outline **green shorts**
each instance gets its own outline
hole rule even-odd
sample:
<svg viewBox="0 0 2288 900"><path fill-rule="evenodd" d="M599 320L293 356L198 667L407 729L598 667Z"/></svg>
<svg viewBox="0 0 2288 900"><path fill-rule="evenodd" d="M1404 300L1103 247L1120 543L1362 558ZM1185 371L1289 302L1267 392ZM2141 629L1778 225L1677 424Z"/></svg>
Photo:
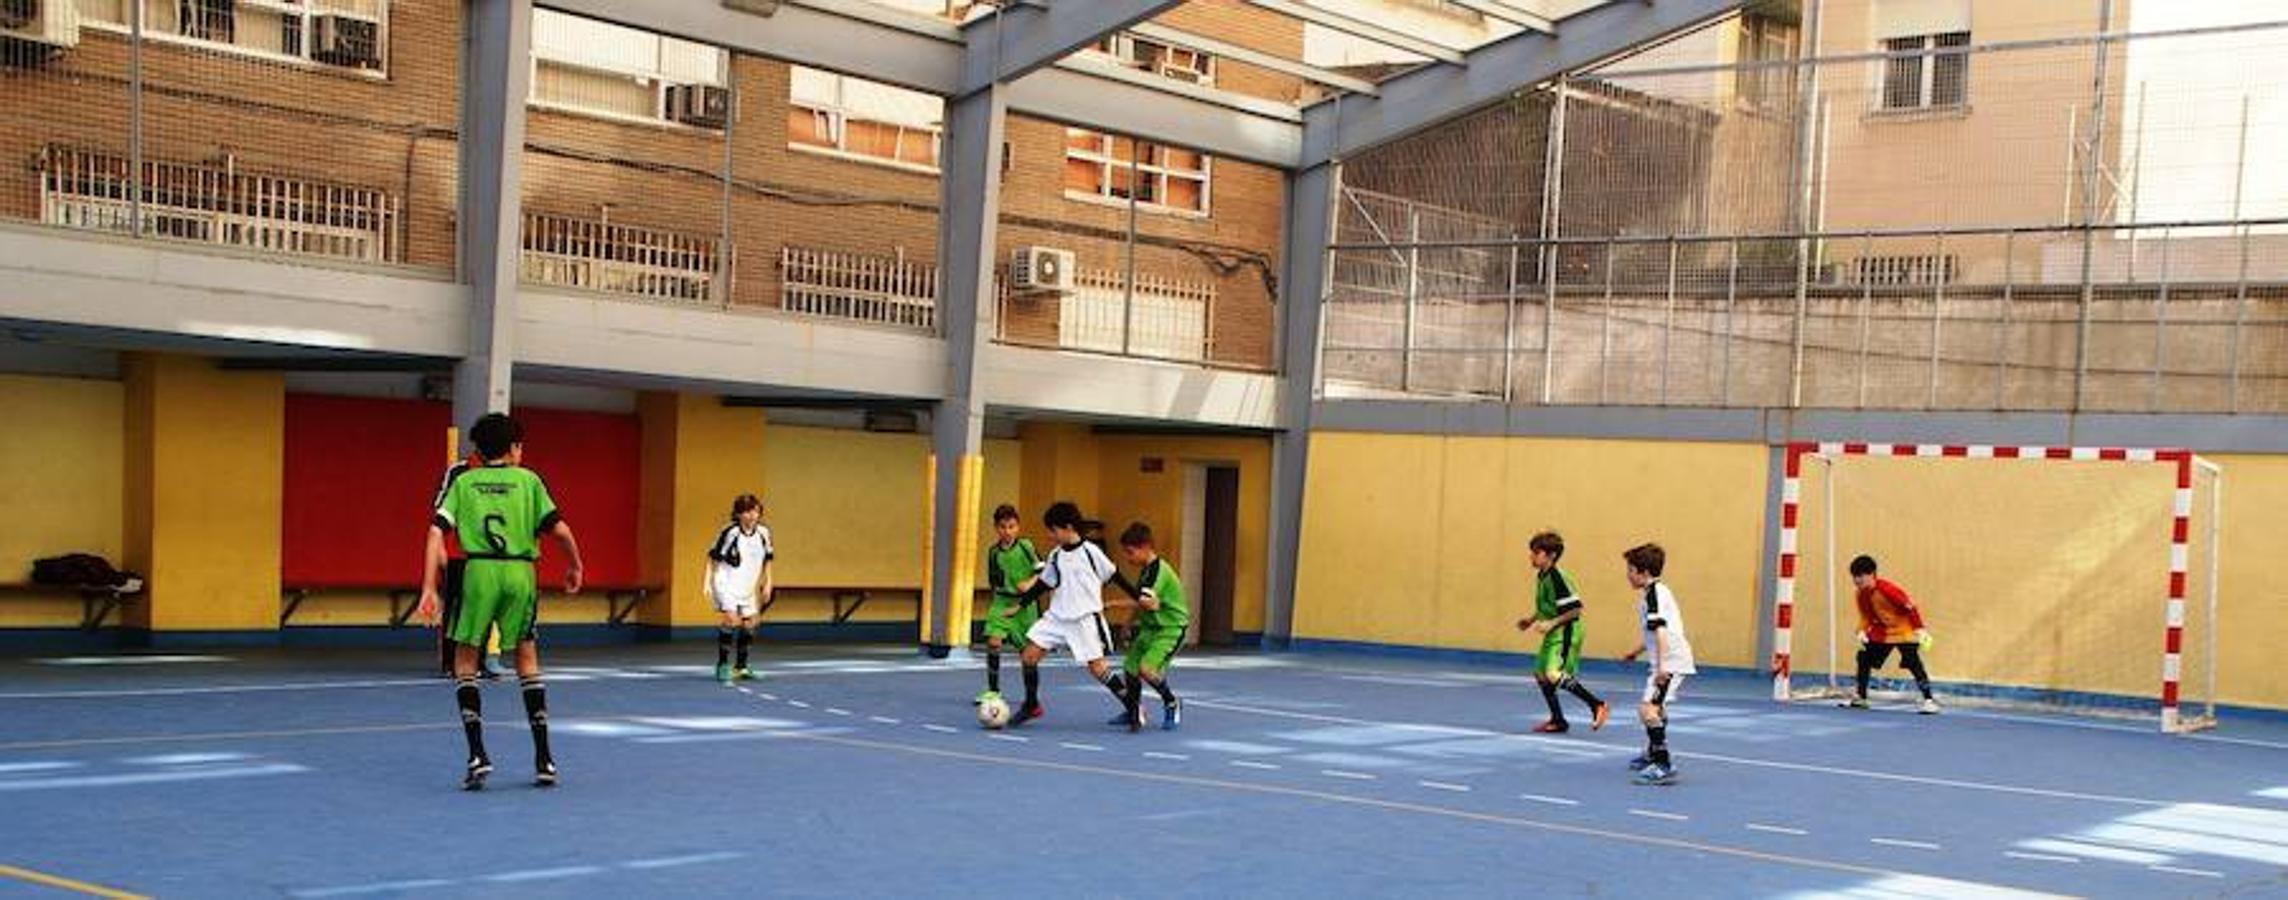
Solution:
<svg viewBox="0 0 2288 900"><path fill-rule="evenodd" d="M451 623L449 637L457 643L481 647L486 644L489 632L496 623L505 644L514 644L535 638L537 595L535 566L527 561L479 559L468 562L462 580L462 596L458 615Z"/></svg>
<svg viewBox="0 0 2288 900"><path fill-rule="evenodd" d="M1025 643L1031 627L1041 617L1038 603L1028 603L1015 596L1002 595L997 593L989 604L983 630L984 637L999 638L1004 646L1020 646Z"/></svg>
<svg viewBox="0 0 2288 900"><path fill-rule="evenodd" d="M1123 656L1123 672L1134 675L1144 668L1164 673L1182 646L1188 627L1160 628L1147 626L1139 629Z"/></svg>
<svg viewBox="0 0 2288 900"><path fill-rule="evenodd" d="M1577 676L1581 661L1584 632L1577 619L1554 629L1544 636L1536 657L1536 673L1552 680Z"/></svg>

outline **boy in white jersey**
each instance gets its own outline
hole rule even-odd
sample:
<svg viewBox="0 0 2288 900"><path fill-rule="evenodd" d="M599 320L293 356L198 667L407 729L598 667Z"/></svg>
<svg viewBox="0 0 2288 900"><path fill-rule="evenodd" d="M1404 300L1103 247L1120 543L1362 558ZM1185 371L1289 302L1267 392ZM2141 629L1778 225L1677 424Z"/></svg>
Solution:
<svg viewBox="0 0 2288 900"><path fill-rule="evenodd" d="M1074 503L1059 501L1047 509L1043 521L1056 545L1039 565L1038 573L1019 587L1032 599L1049 592L1051 598L1047 613L1030 627L1021 657L1025 699L1009 723L1014 726L1043 715L1038 695L1040 661L1051 651L1066 650L1122 703L1131 732L1141 727L1137 703L1127 693L1124 679L1105 660L1112 643L1103 615L1102 587L1109 581L1134 598L1138 593L1099 546L1082 540L1079 529L1083 518Z"/></svg>
<svg viewBox="0 0 2288 900"><path fill-rule="evenodd" d="M1647 730L1648 746L1645 754L1631 761L1631 768L1637 770L1637 785L1670 785L1677 779L1666 738L1668 722L1667 706L1675 699L1687 677L1697 671L1677 599L1660 578L1665 568L1665 552L1659 545L1647 543L1625 552L1628 582L1642 593L1636 610L1642 623L1640 643L1621 657L1630 662L1650 649L1651 666L1639 707L1640 720Z"/></svg>
<svg viewBox="0 0 2288 900"><path fill-rule="evenodd" d="M768 602L772 590L771 563L776 555L768 528L760 523L762 508L759 497L744 493L733 500L731 522L719 534L708 551L707 575L703 590L720 612L716 680L725 685L755 677L749 667L749 655L761 607ZM736 667L730 659L736 646Z"/></svg>

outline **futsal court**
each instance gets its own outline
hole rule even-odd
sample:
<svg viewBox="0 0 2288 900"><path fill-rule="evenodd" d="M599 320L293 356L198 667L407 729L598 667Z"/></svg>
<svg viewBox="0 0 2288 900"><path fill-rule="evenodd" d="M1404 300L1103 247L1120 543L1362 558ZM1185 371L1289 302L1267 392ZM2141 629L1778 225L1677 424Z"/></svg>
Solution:
<svg viewBox="0 0 2288 900"><path fill-rule="evenodd" d="M524 785L521 721L492 728L499 773L484 793L459 790L458 735L441 681L408 671L401 654L268 652L88 660L29 656L6 661L0 720L0 783L12 829L9 895L45 896L51 884L156 896L940 895L1007 890L1093 896L1296 896L1509 895L2016 896L2265 896L2288 889L2288 781L2279 772L2288 722L2238 723L2231 734L2182 737L2076 719L1953 711L1937 721L1896 706L1868 711L1771 704L1761 680L1703 678L1674 725L1679 785L1639 788L1622 776L1641 736L1627 723L1556 737L1521 733L1540 713L1530 682L1511 666L1345 654L1212 653L1185 661L1187 708L1179 730L1131 733L1100 724L1116 707L1070 665L1047 670L1046 718L1007 732L978 729L967 700L975 672L892 647L774 647L758 680L723 689L685 655L661 649L565 650L555 655L556 748L565 783L549 792ZM1597 669L1590 685L1619 692L1628 675Z"/></svg>

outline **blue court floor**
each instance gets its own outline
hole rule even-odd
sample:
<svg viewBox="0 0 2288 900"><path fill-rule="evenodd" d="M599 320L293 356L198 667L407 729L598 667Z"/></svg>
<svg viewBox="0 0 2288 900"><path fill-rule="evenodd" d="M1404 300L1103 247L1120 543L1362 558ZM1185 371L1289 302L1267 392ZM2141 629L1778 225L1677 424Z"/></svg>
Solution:
<svg viewBox="0 0 2288 900"><path fill-rule="evenodd" d="M487 738L500 770L485 793L458 791L462 739L448 683L425 675L421 656L377 651L230 651L210 655L0 659L0 896L65 896L76 890L173 897L598 896L1332 896L1980 897L2033 893L2118 897L2288 896L2288 725L2228 720L2220 731L2187 739L2117 722L1773 705L1759 680L1710 678L1690 683L1671 729L1683 781L1666 789L1630 785L1625 764L1643 741L1631 711L1638 675L1606 669L1589 682L1616 705L1612 725L1592 734L1578 705L1573 735L1526 735L1542 716L1541 697L1515 667L1329 654L1206 654L1180 659L1172 680L1189 701L1182 729L1131 734L1104 726L1113 701L1069 663L1044 672L1047 718L1007 734L977 729L969 700L981 686L977 665L924 660L902 647L762 646L763 679L732 689L711 682L712 644L556 650L547 654L554 742L566 783L551 792L529 787L529 749L513 679L486 687Z"/></svg>

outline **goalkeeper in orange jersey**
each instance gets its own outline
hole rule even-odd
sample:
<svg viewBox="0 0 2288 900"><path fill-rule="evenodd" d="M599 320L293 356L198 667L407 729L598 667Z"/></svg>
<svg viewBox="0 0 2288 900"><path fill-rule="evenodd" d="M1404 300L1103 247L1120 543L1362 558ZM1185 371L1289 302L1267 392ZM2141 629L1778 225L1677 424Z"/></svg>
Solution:
<svg viewBox="0 0 2288 900"><path fill-rule="evenodd" d="M1922 696L1916 711L1927 716L1939 711L1920 652L1930 639L1920 612L1904 588L1877 575L1878 567L1872 556L1860 555L1851 562L1849 570L1855 588L1859 620L1857 636L1862 646L1857 656L1856 692L1846 705L1855 709L1868 709L1868 685L1870 673L1887 662L1894 648L1899 652L1902 666L1913 676Z"/></svg>

